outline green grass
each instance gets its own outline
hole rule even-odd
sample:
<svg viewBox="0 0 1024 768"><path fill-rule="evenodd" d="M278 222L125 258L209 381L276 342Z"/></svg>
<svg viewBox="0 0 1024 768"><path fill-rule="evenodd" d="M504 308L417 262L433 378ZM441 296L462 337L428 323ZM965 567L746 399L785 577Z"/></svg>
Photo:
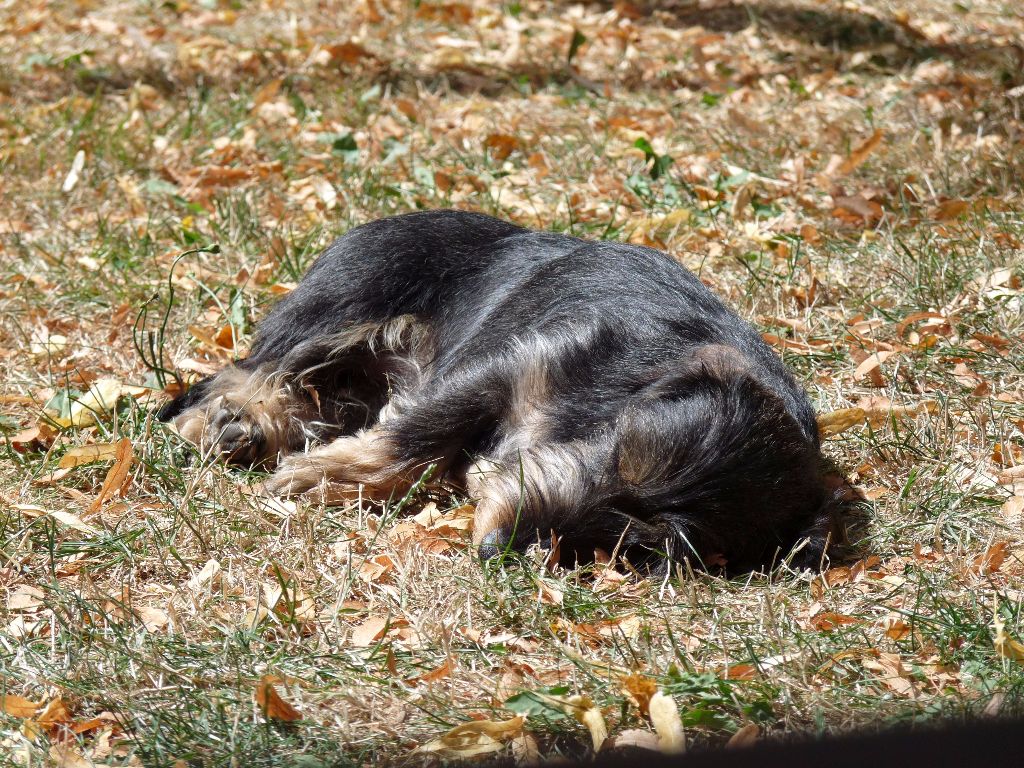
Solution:
<svg viewBox="0 0 1024 768"><path fill-rule="evenodd" d="M876 0L854 13L831 1L802 9L762 0L695 19L681 11L623 21L595 5L570 23L561 4L470 4L470 25L453 4L378 2L331 6L211 3L92 8L58 3L0 26L0 196L0 692L40 704L29 716L0 713L0 753L28 766L69 755L99 764L305 766L435 761L416 749L464 722L529 713L525 726L543 757L587 755L588 729L543 696L590 696L612 733L653 727L623 690L626 675L642 675L676 702L691 748L718 748L746 724L775 739L1024 711L1024 665L997 652L994 613L1021 639L1022 518L1006 500L1024 495L1024 479L1006 470L1024 464L1024 218L1017 181L1024 173L1019 67L1007 39L1021 35L1022 18L1011 4L987 0L965 15L913 0ZM366 220L412 209L465 207L580 236L650 243L671 252L761 328L795 343L781 351L824 413L885 397L897 408L935 402L913 418L875 418L826 441L826 454L866 497L850 511L848 559L821 576L785 570L731 580L679 571L662 581L584 570L548 572L534 555L481 566L456 529L446 550L408 519L432 502L445 514L466 502L437 491L384 507L269 506L245 490L260 477L202 463L152 415L152 402L124 397L93 426L56 430L26 442L47 401L86 391L97 377L152 387L158 381L135 349L182 376L225 361L191 335L231 327L242 354L255 323L333 237ZM129 438L136 458L125 491L90 512L110 462L51 476L72 447ZM303 717L294 723L268 719L253 698L264 674ZM846 175L826 177L832 154L846 159L878 127L884 140ZM836 199L858 197L883 205L884 215L865 220L837 211ZM879 382L852 376L864 355L892 348ZM80 149L86 160L74 188L61 189ZM355 642L370 620L388 620L379 637ZM222 185L200 181L225 167L242 174ZM998 543L1005 558L991 569L977 560ZM573 27L587 38L566 67ZM959 216L939 215L948 200L967 201ZM58 700L67 713L46 721L44 706ZM47 352L45 336L67 338Z"/></svg>

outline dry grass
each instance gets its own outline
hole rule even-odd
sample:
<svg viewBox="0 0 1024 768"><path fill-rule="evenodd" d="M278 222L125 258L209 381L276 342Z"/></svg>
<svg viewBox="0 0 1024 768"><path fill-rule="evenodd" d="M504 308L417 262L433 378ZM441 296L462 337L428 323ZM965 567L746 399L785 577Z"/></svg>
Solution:
<svg viewBox="0 0 1024 768"><path fill-rule="evenodd" d="M651 727L623 690L625 674L643 675L676 700L692 746L720 744L746 723L773 737L1024 710L1024 667L1011 639L1022 635L1024 431L1021 178L1024 173L1024 15L1006 2L684 2L599 4L398 1L209 3L7 3L0 11L0 375L4 462L0 466L0 725L5 752L19 764L316 765L435 760L414 749L464 721L509 719L527 691L590 696L612 732ZM669 250L772 336L825 412L860 406L855 425L829 440L827 453L867 497L850 527L854 558L818 578L781 571L737 581L677 574L661 584L601 571L548 572L533 560L484 567L467 552L463 499L419 496L382 508L269 505L246 493L244 475L185 461L190 451L151 418L145 398L122 397L92 425L52 426L98 378L151 387L159 382L133 347L132 322L155 294L143 324L164 364L193 376L243 350L254 322L334 235L369 218L420 207L472 207L545 228L655 244ZM585 754L591 742L582 724L534 701L526 726L543 756ZM78 446L129 439L134 456L126 484L97 506L110 461L58 470ZM303 719L266 718L253 695L265 674ZM157 338L170 280L176 290L164 336ZM179 253L216 242L220 251L193 253L171 268ZM575 30L585 38L567 64Z"/></svg>

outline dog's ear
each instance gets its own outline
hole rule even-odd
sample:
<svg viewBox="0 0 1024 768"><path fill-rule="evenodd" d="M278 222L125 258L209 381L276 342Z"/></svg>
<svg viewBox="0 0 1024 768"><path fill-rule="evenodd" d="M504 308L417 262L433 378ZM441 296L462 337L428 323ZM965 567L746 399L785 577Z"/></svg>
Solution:
<svg viewBox="0 0 1024 768"><path fill-rule="evenodd" d="M685 396L699 381L709 379L724 380L748 373L752 365L747 357L737 348L719 344L708 344L696 347L691 353L669 364L659 372L658 376L641 393L645 398L674 399Z"/></svg>
<svg viewBox="0 0 1024 768"><path fill-rule="evenodd" d="M716 468L706 465L723 458L736 448L721 443L742 442L752 431L761 432L767 425L758 423L777 415L780 421L786 421L783 402L755 378L749 360L737 349L723 345L711 344L698 347L689 355L663 370L659 378L642 390L639 397L625 409L617 424L615 468L620 479L628 486L639 488L660 485L684 466L694 475L711 473Z"/></svg>

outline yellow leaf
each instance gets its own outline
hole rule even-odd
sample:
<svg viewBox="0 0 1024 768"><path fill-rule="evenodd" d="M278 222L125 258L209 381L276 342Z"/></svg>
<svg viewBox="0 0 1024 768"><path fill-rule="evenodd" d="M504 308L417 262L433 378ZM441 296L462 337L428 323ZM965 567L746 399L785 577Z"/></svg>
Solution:
<svg viewBox="0 0 1024 768"><path fill-rule="evenodd" d="M114 459L117 451L117 443L97 443L71 448L62 456L58 464L59 468L72 468L86 464Z"/></svg>
<svg viewBox="0 0 1024 768"><path fill-rule="evenodd" d="M125 386L119 381L112 378L103 378L94 382L82 397L72 402L70 409L70 415L66 417L50 414L53 421L63 427L86 427L96 423L98 417L112 411L119 397L125 393Z"/></svg>
<svg viewBox="0 0 1024 768"><path fill-rule="evenodd" d="M267 718L284 722L293 722L302 719L301 713L279 695L274 687L274 683L278 681L278 677L271 675L265 675L258 681L254 695L256 702Z"/></svg>
<svg viewBox="0 0 1024 768"><path fill-rule="evenodd" d="M6 714L14 717L23 718L31 717L39 707L40 703L32 701L24 697L12 694L7 694L0 697L0 710Z"/></svg>
<svg viewBox="0 0 1024 768"><path fill-rule="evenodd" d="M864 409L854 407L841 409L820 415L817 420L820 434L823 438L837 435L853 427L863 423L866 415Z"/></svg>
<svg viewBox="0 0 1024 768"><path fill-rule="evenodd" d="M684 752L686 748L686 739L678 708L673 698L659 691L652 696L649 703L649 714L651 722L659 738L659 747L662 752L669 754L676 754Z"/></svg>
<svg viewBox="0 0 1024 768"><path fill-rule="evenodd" d="M1006 633L1003 620L997 611L994 615L993 624L995 631L994 646L997 654L1002 657L1020 663L1024 663L1024 644L1013 638Z"/></svg>

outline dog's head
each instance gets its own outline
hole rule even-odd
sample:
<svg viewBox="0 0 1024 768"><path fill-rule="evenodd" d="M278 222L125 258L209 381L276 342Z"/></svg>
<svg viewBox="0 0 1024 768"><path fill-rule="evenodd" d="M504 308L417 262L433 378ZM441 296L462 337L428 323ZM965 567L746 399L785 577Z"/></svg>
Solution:
<svg viewBox="0 0 1024 768"><path fill-rule="evenodd" d="M785 557L803 535L812 536L797 563L816 567L829 534L828 498L820 472L817 440L805 434L779 395L765 386L739 351L711 344L668 368L627 405L613 426L586 445L564 450L560 456L528 456L525 460L542 466L522 475L534 478L533 487L522 487L518 501L515 548L550 536L551 528L561 539L562 560L589 559L600 542L620 540L619 550L631 563L660 569L667 561L688 559L696 568L722 566L731 571L749 570Z"/></svg>

